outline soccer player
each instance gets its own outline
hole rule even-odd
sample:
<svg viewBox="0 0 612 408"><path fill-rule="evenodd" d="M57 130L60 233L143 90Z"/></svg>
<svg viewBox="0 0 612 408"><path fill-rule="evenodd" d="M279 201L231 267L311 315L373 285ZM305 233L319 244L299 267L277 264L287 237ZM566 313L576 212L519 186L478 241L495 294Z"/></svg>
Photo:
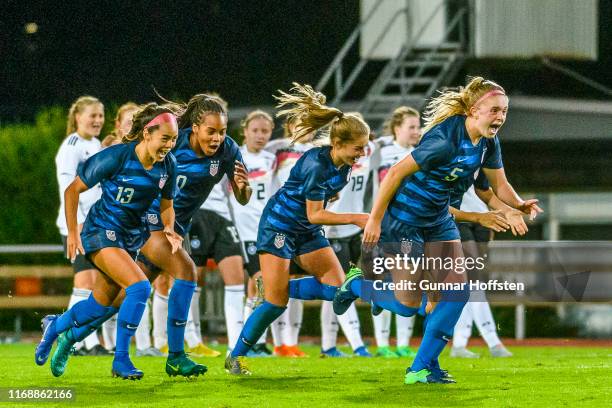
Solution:
<svg viewBox="0 0 612 408"><path fill-rule="evenodd" d="M131 129L135 113L139 110L139 106L132 102L127 102L119 107L115 118L113 131L102 140L102 148L108 147L122 142L123 137L128 134ZM163 353L151 346L151 323L150 325L151 316L149 302L147 302L139 325L134 336L136 347L136 356L163 356ZM114 351L115 345L115 340L117 316L116 314L102 324L102 331L104 342L106 349Z"/></svg>
<svg viewBox="0 0 612 408"><path fill-rule="evenodd" d="M90 96L82 96L73 103L69 110L67 125L67 136L62 143L55 158L57 179L59 184L60 206L56 223L60 232L65 251L68 232L65 214L64 195L65 191L75 178L79 167L90 157L97 153L102 148L98 139L104 122L104 106L98 99ZM69 308L78 302L86 300L90 296L96 274L96 267L82 254L78 254L72 263L74 273L73 288L68 307ZM77 216L78 227L81 228L91 207L100 197L101 191L100 186L97 185L80 195ZM110 353L100 345L97 333L93 333L75 345L76 355L109 355ZM106 324L103 328L103 332L108 332L110 328Z"/></svg>
<svg viewBox="0 0 612 408"><path fill-rule="evenodd" d="M380 184L391 167L408 155L418 143L421 136L420 115L418 111L408 106L400 106L394 110L388 122L388 128L391 133L391 137L382 137L376 140L379 146L372 159L376 174L373 192L375 197ZM377 347L376 356L387 358L406 357L413 357L417 354L409 345L414 325L415 316L406 317L395 313L397 346L395 351L390 348L389 341L392 313L384 309L379 315L373 315L374 330Z"/></svg>
<svg viewBox="0 0 612 408"><path fill-rule="evenodd" d="M234 197L230 196L230 203L238 233L242 240L246 251L247 260L245 267L249 276L247 291L248 296L244 308L244 321L246 321L252 312L263 300L263 294L258 292L257 280L262 278L256 246L257 230L263 210L271 194L273 179L276 167L276 156L264 149L269 142L274 126L273 118L266 112L261 110L255 110L248 113L241 123L242 130L244 137L244 143L240 149L244 161L249 171L249 182L253 191L253 195L247 205L243 206L238 203ZM266 330L249 352L247 356L264 357L272 354L266 346Z"/></svg>
<svg viewBox="0 0 612 408"><path fill-rule="evenodd" d="M129 343L139 323L151 289L148 279L133 259L148 237L148 231L143 222L143 217L153 201L161 194L160 209L164 229L163 236L172 252L177 251L182 238L173 231L174 211L172 206L175 189L176 161L170 152L176 141L178 130L176 116L168 109L149 103L135 116L132 129L125 139L132 142L110 147L88 159L79 170L78 175L65 192L65 206L68 231L67 249L70 259L74 260L78 253L85 254L102 273L97 273L93 291L87 300L77 303L61 316L51 315L43 319L43 337L35 352L36 363L41 365L46 362L53 343L60 334L58 346L51 363L51 371L56 377L63 374L71 346L85 333L91 333L90 326L96 327L117 311L113 304L121 290L125 288L125 298L119 310L116 347L111 374L126 379L141 379L144 372L135 368L129 357ZM101 182L102 196L91 209L79 234L77 214L79 195Z"/></svg>
<svg viewBox="0 0 612 408"><path fill-rule="evenodd" d="M257 249L264 281L265 301L253 312L245 324L239 340L226 360L225 367L229 373L239 375L251 374L243 358L269 325L284 312L289 298L332 300L335 293L343 278L343 269L323 233L322 225L356 224L361 229L365 224L369 215L361 213L336 214L325 209L327 202L333 197L349 182L351 168L364 154L369 141L369 126L355 115L346 115L339 110L325 105L325 97L308 86L294 84L293 93L280 92L279 107L290 107L280 111L279 115L299 116L300 120L295 139L329 125L330 145L311 149L301 157L291 171L289 179L267 203L260 221L257 240ZM289 266L291 259L313 276L289 280Z"/></svg>
<svg viewBox="0 0 612 408"><path fill-rule="evenodd" d="M321 357L347 357L345 353L337 349L337 333L340 325L353 351L353 355L361 357L372 357L365 346L361 335L359 318L354 303L345 314L338 316L333 312L333 306L331 301L322 301L321 312ZM370 178L372 158L376 145L370 141L365 150L365 155L358 160L352 167L349 184L339 193L339 198L331 203L328 208L329 211L343 213L364 213L366 187ZM349 270L351 264L358 264L361 254L361 229L354 225L338 225L324 227L326 237L329 239L331 246L339 260L343 270ZM363 119L362 115L357 112L348 113Z"/></svg>
<svg viewBox="0 0 612 408"><path fill-rule="evenodd" d="M450 192L464 178L473 178L475 172L481 167L497 196L507 204L533 216L542 211L535 200L521 200L507 180L503 167L497 132L505 121L508 108L508 99L502 87L492 81L476 76L464 88L444 91L429 103L425 112L425 134L416 149L396 165L391 168L381 186L369 220L364 231L364 243L374 243L380 240L390 250L399 253L409 253L413 256L439 257L444 252L453 259L463 257L458 229L449 211ZM431 308L423 339L412 365L406 370L405 383L454 383L437 364L438 358L450 337L469 295L469 289L465 285L463 290L441 291L442 299ZM342 311L350 299L358 297L369 284L361 279L361 274L350 274L336 296L334 306ZM421 294L414 290L413 293L395 293L400 304L415 314L421 303ZM465 274L457 274L451 270L446 280L455 283L465 282ZM394 279L403 272L395 269ZM435 278L441 271L430 271Z"/></svg>

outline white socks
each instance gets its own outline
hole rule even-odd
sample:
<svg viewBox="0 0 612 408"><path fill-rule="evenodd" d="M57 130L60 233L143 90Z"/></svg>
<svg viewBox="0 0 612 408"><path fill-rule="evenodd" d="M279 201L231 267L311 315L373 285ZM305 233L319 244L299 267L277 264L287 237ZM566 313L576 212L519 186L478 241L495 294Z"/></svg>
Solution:
<svg viewBox="0 0 612 408"><path fill-rule="evenodd" d="M235 345L238 340L244 324L243 316L244 300L245 293L243 284L237 285L225 285L224 308L224 312L225 316L228 340L228 347L231 348Z"/></svg>
<svg viewBox="0 0 612 408"><path fill-rule="evenodd" d="M279 347L285 344L285 338L289 337L287 333L289 330L290 323L289 322L289 310L287 309L270 325L274 346Z"/></svg>
<svg viewBox="0 0 612 408"><path fill-rule="evenodd" d="M294 299L290 298L287 307L289 322L288 330L285 331L284 344L289 346L293 346L298 344L299 338L299 334L301 327L303 316L303 300L299 299Z"/></svg>
<svg viewBox="0 0 612 408"><path fill-rule="evenodd" d="M471 307L472 315L475 322L481 335L490 349L502 343L498 336L495 323L489 303L486 301L480 301L478 302L472 302L468 303Z"/></svg>
<svg viewBox="0 0 612 408"><path fill-rule="evenodd" d="M415 316L406 317L396 314L395 318L396 318L397 345L397 347L405 347L409 346L410 339L412 335L414 326Z"/></svg>
<svg viewBox="0 0 612 408"><path fill-rule="evenodd" d="M354 302L353 302L347 311L343 315L337 316L338 321L352 349L355 350L360 347L364 346L360 331L360 324L359 319L356 308Z"/></svg>
<svg viewBox="0 0 612 408"><path fill-rule="evenodd" d="M88 289L84 289L73 287L73 289L68 306L69 309L75 304L81 301L88 299L92 291ZM81 342L75 343L75 347L78 351L84 345L88 351L100 343L98 337L97 332L93 332Z"/></svg>
<svg viewBox="0 0 612 408"><path fill-rule="evenodd" d="M391 323L392 313L387 310L383 310L379 315L373 316L373 320L375 336L377 347L388 347L389 345L390 327Z"/></svg>
<svg viewBox="0 0 612 408"><path fill-rule="evenodd" d="M111 350L115 348L116 341L117 319L118 313L116 313L109 319L103 323L102 328L102 332L104 343L104 345L107 350Z"/></svg>
<svg viewBox="0 0 612 408"><path fill-rule="evenodd" d="M196 287L195 291L192 297L190 307L188 319L185 330L185 335L184 337L187 343L190 348L194 347L203 342L201 335L200 318L200 305L201 287Z"/></svg>
<svg viewBox="0 0 612 408"><path fill-rule="evenodd" d="M149 305L149 301L147 300L143 314L134 336L137 350L145 350L151 347L151 340L150 336L151 328L151 309Z"/></svg>
<svg viewBox="0 0 612 408"><path fill-rule="evenodd" d="M159 349L165 345L167 345L167 327L168 305L168 296L161 295L156 291L153 296L152 307L153 313L153 329L154 347Z"/></svg>
<svg viewBox="0 0 612 408"><path fill-rule="evenodd" d="M338 329L339 327L337 317L333 310L333 302L329 301L322 301L321 310L321 348L323 352L336 346Z"/></svg>

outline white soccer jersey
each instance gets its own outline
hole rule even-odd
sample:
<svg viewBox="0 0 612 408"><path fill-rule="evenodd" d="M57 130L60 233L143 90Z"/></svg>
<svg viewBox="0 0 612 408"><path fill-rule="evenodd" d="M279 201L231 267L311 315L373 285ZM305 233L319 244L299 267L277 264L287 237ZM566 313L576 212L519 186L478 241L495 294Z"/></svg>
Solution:
<svg viewBox="0 0 612 408"><path fill-rule="evenodd" d="M367 184L372 170L371 161L376 146L374 142L369 142L365 149L366 153L352 168L349 182L339 194L339 199L329 204L326 210L339 213L360 213L364 211L364 199ZM325 227L326 235L327 238L336 239L349 237L359 233L361 231L359 227L352 224L346 225L337 225Z"/></svg>
<svg viewBox="0 0 612 408"><path fill-rule="evenodd" d="M480 213L487 212L488 208L486 204L477 196L473 184L469 189L463 196L461 205L460 210L467 212L476 212Z"/></svg>
<svg viewBox="0 0 612 408"><path fill-rule="evenodd" d="M227 176L224 176L212 189L209 195L200 208L206 210L213 211L227 220L231 222L232 218L229 207L229 202L228 198L230 186Z"/></svg>
<svg viewBox="0 0 612 408"><path fill-rule="evenodd" d="M269 142L265 149L267 151L274 154L276 158L277 167L273 177L272 186L273 193L281 187L282 187L289 177L291 170L297 161L305 152L314 147L313 143L297 143L291 144L291 140L286 138L282 139L277 139Z"/></svg>
<svg viewBox="0 0 612 408"><path fill-rule="evenodd" d="M376 173L376 177L374 177L374 187L373 192L376 197L380 183L384 178L391 167L398 162L405 158L408 154L414 150L414 147L404 147L395 142L392 138L384 137L377 139L379 147L372 158L371 165Z"/></svg>
<svg viewBox="0 0 612 408"><path fill-rule="evenodd" d="M77 174L78 167L90 157L101 150L101 142L95 137L89 140L83 138L76 132L67 136L62 143L55 158L57 180L58 180L60 200L60 206L56 223L62 235L67 236L68 232L65 215L64 193L67 188L74 180ZM79 224L83 224L92 205L101 197L101 189L99 184L80 194L77 215L77 220Z"/></svg>
<svg viewBox="0 0 612 408"><path fill-rule="evenodd" d="M259 222L266 203L271 195L272 181L275 169L276 158L275 155L267 151L263 150L258 153L250 153L244 144L240 149L245 164L249 171L249 182L252 189L252 195L249 202L243 206L236 200L233 194L230 194L230 202L232 209L235 224L238 230L239 235L243 241L256 241Z"/></svg>

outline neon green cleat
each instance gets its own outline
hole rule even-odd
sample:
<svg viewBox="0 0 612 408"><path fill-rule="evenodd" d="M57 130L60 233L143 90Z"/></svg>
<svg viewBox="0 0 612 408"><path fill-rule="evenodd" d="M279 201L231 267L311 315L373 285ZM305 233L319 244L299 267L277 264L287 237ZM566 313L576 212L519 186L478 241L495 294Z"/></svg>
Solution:
<svg viewBox="0 0 612 408"><path fill-rule="evenodd" d="M165 368L166 372L169 376L177 376L179 375L185 377L198 376L207 372L207 367L201 364L196 363L188 357L186 353L183 353L175 357L168 357Z"/></svg>
<svg viewBox="0 0 612 408"><path fill-rule="evenodd" d="M400 357L414 358L417 354L413 349L408 346L400 346L402 347L397 347L395 353Z"/></svg>
<svg viewBox="0 0 612 408"><path fill-rule="evenodd" d="M423 369L417 372L409 371L406 372L404 380L404 384L411 385L419 382L422 383L428 383L428 377L431 373L427 369Z"/></svg>
<svg viewBox="0 0 612 408"><path fill-rule="evenodd" d="M345 313L353 302L359 297L351 291L351 283L357 279L363 280L363 273L361 269L355 266L352 266L346 276L344 282L338 290L337 290L333 300L333 310L337 315L341 315Z"/></svg>
<svg viewBox="0 0 612 408"><path fill-rule="evenodd" d="M382 347L378 347L374 357L393 358L397 358L400 356L394 352L389 346L384 346Z"/></svg>
<svg viewBox="0 0 612 408"><path fill-rule="evenodd" d="M62 376L65 371L69 357L73 352L73 347L75 342L72 338L70 329L59 336L57 342L57 347L51 359L50 367L52 374L56 377Z"/></svg>

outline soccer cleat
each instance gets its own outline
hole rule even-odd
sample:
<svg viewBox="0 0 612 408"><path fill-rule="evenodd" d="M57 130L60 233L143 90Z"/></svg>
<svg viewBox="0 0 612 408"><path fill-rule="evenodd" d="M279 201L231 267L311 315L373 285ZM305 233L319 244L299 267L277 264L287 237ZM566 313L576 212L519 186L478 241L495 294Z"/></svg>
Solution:
<svg viewBox="0 0 612 408"><path fill-rule="evenodd" d="M137 349L136 352L136 356L139 357L163 357L164 355L161 351L153 347L151 347L141 350Z"/></svg>
<svg viewBox="0 0 612 408"><path fill-rule="evenodd" d="M341 315L345 313L353 302L358 298L352 291L350 288L352 281L359 279L363 279L363 272L358 267L352 266L346 276L344 283L341 286L336 292L333 301L333 310L337 315Z"/></svg>
<svg viewBox="0 0 612 408"><path fill-rule="evenodd" d="M371 353L369 352L365 346L362 346L354 350L353 355L359 357L373 357Z"/></svg>
<svg viewBox="0 0 612 408"><path fill-rule="evenodd" d="M287 350L291 355L291 357L295 357L300 358L309 357L308 354L301 350L297 344L296 345L290 346L286 346Z"/></svg>
<svg viewBox="0 0 612 408"><path fill-rule="evenodd" d="M333 347L327 350L321 350L320 358L335 358L348 357L350 356L346 354L339 350L335 347Z"/></svg>
<svg viewBox="0 0 612 408"><path fill-rule="evenodd" d="M58 317L58 315L47 315L41 320L41 324L42 334L41 340L37 346L35 352L35 360L36 364L41 366L45 364L48 358L54 342L57 338L57 334L54 329L55 325L55 321Z"/></svg>
<svg viewBox="0 0 612 408"><path fill-rule="evenodd" d="M450 355L451 357L460 358L478 358L481 356L480 355L471 351L464 347L453 347L451 350Z"/></svg>
<svg viewBox="0 0 612 408"><path fill-rule="evenodd" d="M143 371L136 368L135 367L129 358L119 360L115 359L113 360L111 373L112 377L116 377L124 379L135 380L140 380L144 375Z"/></svg>
<svg viewBox="0 0 612 408"><path fill-rule="evenodd" d="M511 352L500 343L500 344L497 345L489 349L490 352L492 357L503 357L501 358L508 357L512 357L513 355Z"/></svg>
<svg viewBox="0 0 612 408"><path fill-rule="evenodd" d="M56 349L52 357L50 366L52 374L56 377L60 377L65 371L69 357L73 352L73 347L75 342L72 338L69 330L60 335L58 339L58 344Z"/></svg>
<svg viewBox="0 0 612 408"><path fill-rule="evenodd" d="M408 346L399 346L398 348L397 346L395 353L400 357L414 358L417 354L413 349Z"/></svg>
<svg viewBox="0 0 612 408"><path fill-rule="evenodd" d="M166 364L166 373L170 376L176 376L180 375L184 377L198 376L207 372L207 367L201 364L196 363L187 356L185 352L183 352L175 357L168 357Z"/></svg>
<svg viewBox="0 0 612 408"><path fill-rule="evenodd" d="M187 352L191 355L192 355L196 357L217 357L221 355L221 352L218 351L211 348L207 346L202 343L200 343L195 346L187 349Z"/></svg>
<svg viewBox="0 0 612 408"><path fill-rule="evenodd" d="M162 355L167 357L169 352L169 349L167 343L159 348L159 350L162 354Z"/></svg>
<svg viewBox="0 0 612 408"><path fill-rule="evenodd" d="M282 346L275 346L273 350L273 354L274 356L283 357L293 357L293 355L289 349L289 347L285 345L280 345Z"/></svg>
<svg viewBox="0 0 612 408"><path fill-rule="evenodd" d="M426 369L423 369L417 372L411 371L407 369L404 380L404 384L410 385L418 383L428 383L447 384L451 384L456 382L449 378L443 378L436 373L433 373Z"/></svg>
<svg viewBox="0 0 612 408"><path fill-rule="evenodd" d="M250 375L252 374L247 365L244 356L232 357L230 353L227 357L225 361L225 369L227 373L235 375Z"/></svg>
<svg viewBox="0 0 612 408"><path fill-rule="evenodd" d="M272 356L272 352L268 349L265 343L259 343L255 345L247 352L247 357L268 357Z"/></svg>
<svg viewBox="0 0 612 408"><path fill-rule="evenodd" d="M399 356L388 346L384 346L382 347L378 347L376 352L375 355L376 357L391 358L398 358Z"/></svg>
<svg viewBox="0 0 612 408"><path fill-rule="evenodd" d="M252 309L253 307L253 311L265 301L264 288L263 278L260 276L255 279L257 293Z"/></svg>
<svg viewBox="0 0 612 408"><path fill-rule="evenodd" d="M74 355L77 356L109 356L113 354L102 346L103 345L98 344L97 345L90 349L85 349L87 348L83 347L75 352Z"/></svg>
<svg viewBox="0 0 612 408"><path fill-rule="evenodd" d="M371 312L372 316L377 316L381 313L382 313L384 309L381 307L373 303L371 305Z"/></svg>

